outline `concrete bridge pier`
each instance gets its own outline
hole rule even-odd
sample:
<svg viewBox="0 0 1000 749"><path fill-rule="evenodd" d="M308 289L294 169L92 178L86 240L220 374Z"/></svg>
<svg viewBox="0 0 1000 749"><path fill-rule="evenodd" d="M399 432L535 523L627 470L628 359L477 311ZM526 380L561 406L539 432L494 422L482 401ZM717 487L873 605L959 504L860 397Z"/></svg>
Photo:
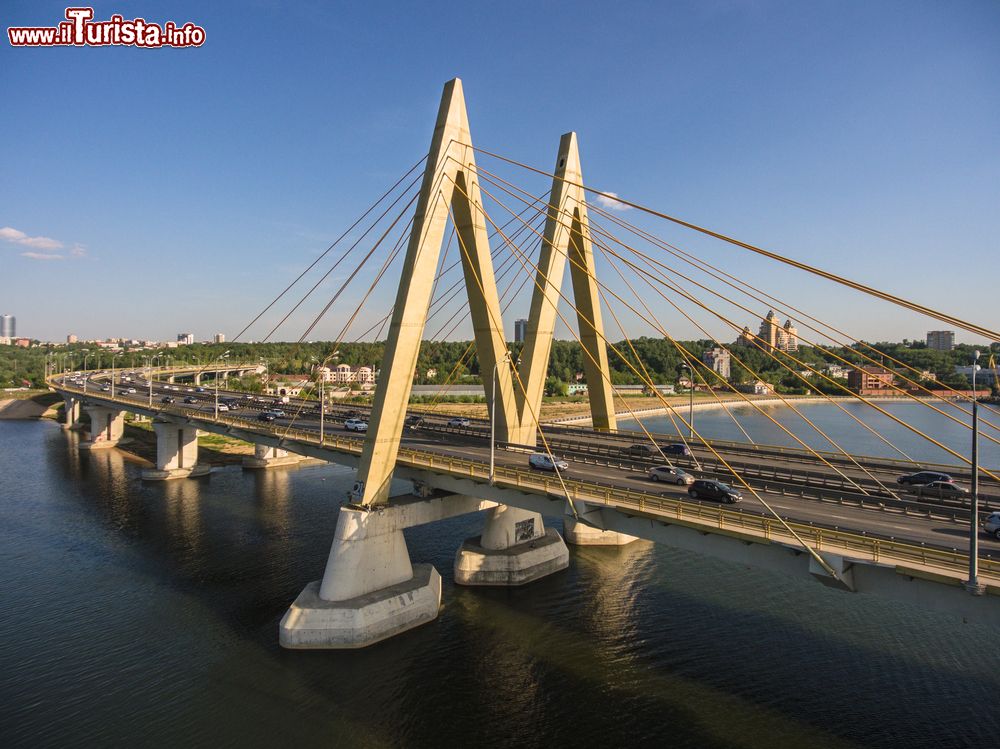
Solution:
<svg viewBox="0 0 1000 749"><path fill-rule="evenodd" d="M308 584L283 617L279 626L279 640L282 647L298 649L325 648L361 648L437 618L441 597L441 577L431 564L411 564L402 530L405 524L400 514L391 508L369 510L354 506L341 507L335 534L323 579Z"/></svg>
<svg viewBox="0 0 1000 749"><path fill-rule="evenodd" d="M580 501L574 503L578 514L574 517L568 504L563 518L565 539L569 543L582 546L623 546L637 540L637 537L610 530L605 530L602 516L599 508L593 508Z"/></svg>
<svg viewBox="0 0 1000 749"><path fill-rule="evenodd" d="M505 505L499 505L489 511L480 537L467 539L457 551L454 564L454 577L457 584L469 586L516 586L528 583L567 567L569 558L567 546L558 532L553 528L545 529L541 514Z"/></svg>
<svg viewBox="0 0 1000 749"><path fill-rule="evenodd" d="M302 457L282 449L261 444L255 444L255 456L245 456L242 461L243 468L260 469L265 469L274 467L295 465L301 461Z"/></svg>
<svg viewBox="0 0 1000 749"><path fill-rule="evenodd" d="M202 384L202 374L199 372L194 374L194 385L199 388Z"/></svg>
<svg viewBox="0 0 1000 749"><path fill-rule="evenodd" d="M65 410L65 419L62 425L63 429L73 430L81 428L81 401L77 398L68 395L64 396Z"/></svg>
<svg viewBox="0 0 1000 749"><path fill-rule="evenodd" d="M124 429L124 410L104 406L88 405L84 407L90 417L91 423L89 439L80 443L79 448L84 449L100 449L114 447L122 437Z"/></svg>
<svg viewBox="0 0 1000 749"><path fill-rule="evenodd" d="M143 480L163 480L201 476L210 473L210 466L198 463L198 429L188 425L181 425L171 422L154 422L153 427L157 440L156 469L143 469L142 476Z"/></svg>

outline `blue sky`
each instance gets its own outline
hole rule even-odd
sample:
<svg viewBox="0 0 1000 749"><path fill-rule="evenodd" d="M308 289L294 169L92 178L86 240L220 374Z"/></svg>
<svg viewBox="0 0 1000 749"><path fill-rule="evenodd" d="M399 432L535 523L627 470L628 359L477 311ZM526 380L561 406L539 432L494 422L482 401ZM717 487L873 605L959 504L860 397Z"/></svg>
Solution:
<svg viewBox="0 0 1000 749"><path fill-rule="evenodd" d="M463 78L475 144L549 170L562 132L579 132L585 179L596 187L994 328L1000 277L1000 4L993 2L589 2L423 3L132 2L96 3L94 15L196 23L206 28L207 44L195 49L72 48L23 49L0 43L0 157L0 311L18 316L18 333L44 339L116 336L170 338L179 331L235 333L427 149L443 82ZM914 338L941 325L627 211L620 215L868 340ZM53 25L63 18L64 3L1 1L2 25ZM296 339L336 286L328 282L278 334L281 339ZM359 298L351 295L319 324L313 338L333 338ZM388 310L398 276L392 269L362 315L372 321ZM674 336L701 335L664 305L656 309ZM522 174L524 189L544 191L546 180ZM507 327L528 308L522 295L511 308ZM703 316L712 333L731 340L724 326ZM633 319L630 334L651 332Z"/></svg>

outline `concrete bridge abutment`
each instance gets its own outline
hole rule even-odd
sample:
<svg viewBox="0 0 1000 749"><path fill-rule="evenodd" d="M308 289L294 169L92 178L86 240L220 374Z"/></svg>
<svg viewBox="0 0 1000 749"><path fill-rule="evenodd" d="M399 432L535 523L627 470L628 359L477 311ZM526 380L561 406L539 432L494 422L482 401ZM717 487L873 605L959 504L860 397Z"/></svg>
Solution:
<svg viewBox="0 0 1000 749"><path fill-rule="evenodd" d="M431 564L411 564L402 530L404 526L400 514L390 508L372 509L345 506L341 509L334 538L323 579L309 583L287 611L279 624L279 641L283 647L297 649L364 647L431 621L437 617L441 598L441 577Z"/></svg>
<svg viewBox="0 0 1000 749"><path fill-rule="evenodd" d="M143 480L164 480L201 476L210 473L210 466L198 463L198 429L187 425L181 425L171 422L154 422L153 426L157 442L156 468L143 470L142 475Z"/></svg>
<svg viewBox="0 0 1000 749"><path fill-rule="evenodd" d="M81 413L82 409L80 399L72 396L64 396L65 410L65 417L62 426L63 429L74 430L82 428L81 419Z"/></svg>
<svg viewBox="0 0 1000 749"><path fill-rule="evenodd" d="M255 454L251 456L245 456L242 461L243 468L264 469L275 467L297 465L303 457L279 448L257 443L255 447Z"/></svg>
<svg viewBox="0 0 1000 749"><path fill-rule="evenodd" d="M122 436L124 431L124 410L104 406L88 405L85 408L91 420L89 439L80 443L79 448L84 449L101 449L115 447Z"/></svg>
<svg viewBox="0 0 1000 749"><path fill-rule="evenodd" d="M568 548L556 529L545 529L541 514L505 505L499 505L488 512L481 537L467 539L457 551L454 564L454 576L456 584L468 586L516 586L525 584L566 568L569 560Z"/></svg>
<svg viewBox="0 0 1000 749"><path fill-rule="evenodd" d="M582 546L623 546L637 540L637 537L628 535L617 531L604 529L603 517L599 508L591 508L585 503L579 501L575 503L576 515L573 515L569 506L564 517L564 530L566 541L572 544Z"/></svg>

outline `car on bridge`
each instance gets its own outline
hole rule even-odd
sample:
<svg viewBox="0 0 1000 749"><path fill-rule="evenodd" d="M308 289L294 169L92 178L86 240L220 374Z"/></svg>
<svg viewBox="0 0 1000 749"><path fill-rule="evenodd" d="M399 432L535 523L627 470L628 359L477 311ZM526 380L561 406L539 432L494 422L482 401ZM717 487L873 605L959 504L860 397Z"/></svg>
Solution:
<svg viewBox="0 0 1000 749"><path fill-rule="evenodd" d="M647 445L643 444L633 444L621 449L621 453L630 457L642 458L645 457L650 457L654 455L654 449Z"/></svg>
<svg viewBox="0 0 1000 749"><path fill-rule="evenodd" d="M916 473L897 477L897 483L903 485L925 485L934 482L953 482L953 478L949 475L944 473L931 471L921 471Z"/></svg>
<svg viewBox="0 0 1000 749"><path fill-rule="evenodd" d="M277 416L272 412L268 411L264 411L259 413L257 417L259 421L268 422L272 422L276 420Z"/></svg>
<svg viewBox="0 0 1000 749"><path fill-rule="evenodd" d="M423 423L423 417L418 415L411 415L406 418L404 422L404 427L411 429L417 429L421 427Z"/></svg>
<svg viewBox="0 0 1000 749"><path fill-rule="evenodd" d="M671 443L671 444L660 445L660 449L664 455L670 455L686 457L690 457L692 453L690 449L683 443Z"/></svg>
<svg viewBox="0 0 1000 749"><path fill-rule="evenodd" d="M165 396L161 398L161 403L170 404L174 403L176 399L174 397L170 396Z"/></svg>
<svg viewBox="0 0 1000 749"><path fill-rule="evenodd" d="M216 409L220 412L228 412L230 409L228 405L224 403L219 403L216 407Z"/></svg>
<svg viewBox="0 0 1000 749"><path fill-rule="evenodd" d="M929 482L925 484L911 486L908 490L921 496L929 496L941 498L964 498L969 494L969 490L951 481L942 481L938 480Z"/></svg>
<svg viewBox="0 0 1000 749"><path fill-rule="evenodd" d="M188 396L184 398L184 403L190 404L194 404L198 403L198 399L192 396Z"/></svg>
<svg viewBox="0 0 1000 749"><path fill-rule="evenodd" d="M344 426L347 431L364 432L368 431L368 423L360 419L349 419L345 421Z"/></svg>
<svg viewBox="0 0 1000 749"><path fill-rule="evenodd" d="M679 468L664 466L656 466L649 469L647 476L652 482L660 482L671 483L682 486L685 485L691 485L695 480L693 476Z"/></svg>
<svg viewBox="0 0 1000 749"><path fill-rule="evenodd" d="M458 417L453 417L448 422L449 427L465 428L470 426L470 421L468 418Z"/></svg>
<svg viewBox="0 0 1000 749"><path fill-rule="evenodd" d="M688 487L688 493L692 498L699 499L709 499L731 504L738 502L742 500L742 495L736 490L724 483L714 480L697 479Z"/></svg>
<svg viewBox="0 0 1000 749"><path fill-rule="evenodd" d="M984 531L988 534L993 536L998 540L1000 540L1000 512L993 512L987 517L982 526Z"/></svg>
<svg viewBox="0 0 1000 749"><path fill-rule="evenodd" d="M545 453L534 453L529 456L529 466L536 469L551 471L563 471L568 470L569 465L566 461Z"/></svg>

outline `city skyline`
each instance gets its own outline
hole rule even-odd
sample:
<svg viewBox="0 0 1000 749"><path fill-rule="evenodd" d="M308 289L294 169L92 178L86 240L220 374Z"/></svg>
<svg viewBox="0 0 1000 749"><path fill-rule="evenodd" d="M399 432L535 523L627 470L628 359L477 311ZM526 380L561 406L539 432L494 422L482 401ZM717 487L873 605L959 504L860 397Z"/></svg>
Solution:
<svg viewBox="0 0 1000 749"><path fill-rule="evenodd" d="M357 8L308 15L317 28L380 28L348 49L331 49L318 39L293 39L304 11L248 7L238 29L223 10L194 4L147 8L149 17L191 18L208 30L204 47L180 50L1 48L8 92L22 105L1 145L8 168L0 178L0 246L10 281L0 287L22 335L58 341L71 331L80 337L170 338L178 330L222 331L228 341L426 149L442 82L458 74L465 80L474 140L548 171L561 132L577 130L587 183L977 322L993 289L989 274L964 271L992 262L1000 223L995 211L1000 172L997 139L999 53L993 41L1000 22L997 6L971 3L952 10L891 4L826 9L767 2L753 6L678 4L667 9L612 10L602 18L606 52L581 70L593 96L581 96L575 87L525 87L534 66L558 49L576 58L568 41L553 41L546 30L560 26L585 38L599 32L594 22L543 9L532 27L521 29L511 9L480 9L478 23L523 31L524 58L498 62L494 40L464 38L443 52L434 41L443 30L415 10L386 15ZM867 341L918 338L941 325L686 234L669 234L685 248L781 295ZM336 287L331 277L275 337L295 340ZM50 3L12 3L7 24L42 24L60 18L63 8ZM358 320L362 330L390 307L397 275L390 274ZM158 117L117 98L115 92L139 75ZM113 146L125 153L156 149L164 158L127 166L100 156ZM265 49L250 60L243 46L246 29L271 34L280 57ZM402 72L384 53L392 44L408 49L423 61ZM44 90L74 112L74 118L51 118L39 97ZM936 273L933 294L923 279L962 246L954 273ZM674 314L669 331L680 340L706 336ZM332 312L309 338L333 339L339 331ZM529 308L523 293L505 316L505 330ZM707 319L709 332L728 342L739 332ZM651 335L648 325L626 321L629 335ZM616 289L613 273L598 259L602 279ZM84 143L49 155L48 143ZM120 10L114 4L97 4L97 18ZM83 194L67 176L84 177ZM452 338L471 338L467 323ZM979 342L959 331L956 342ZM89 82L80 88L68 70ZM267 327L244 336L261 339ZM634 209L620 216L639 222Z"/></svg>

